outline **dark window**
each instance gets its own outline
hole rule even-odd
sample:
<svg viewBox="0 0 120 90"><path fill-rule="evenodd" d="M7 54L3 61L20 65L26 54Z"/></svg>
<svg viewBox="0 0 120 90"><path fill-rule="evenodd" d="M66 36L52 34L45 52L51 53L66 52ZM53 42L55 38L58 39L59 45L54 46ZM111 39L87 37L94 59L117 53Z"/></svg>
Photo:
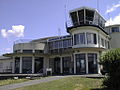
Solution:
<svg viewBox="0 0 120 90"><path fill-rule="evenodd" d="M43 73L43 57L35 57L35 73Z"/></svg>
<svg viewBox="0 0 120 90"><path fill-rule="evenodd" d="M22 60L22 73L32 73L32 57L23 57Z"/></svg>
<svg viewBox="0 0 120 90"><path fill-rule="evenodd" d="M78 13L79 18L79 22L80 24L84 24L84 10L79 10Z"/></svg>
<svg viewBox="0 0 120 90"><path fill-rule="evenodd" d="M15 57L15 73L19 73L20 67L20 57Z"/></svg>
<svg viewBox="0 0 120 90"><path fill-rule="evenodd" d="M93 21L94 15L94 11L88 10L86 10L86 20L87 22L92 21Z"/></svg>
<svg viewBox="0 0 120 90"><path fill-rule="evenodd" d="M89 73L97 73L97 63L98 65L97 60L97 54L95 53L88 53L88 69Z"/></svg>
<svg viewBox="0 0 120 90"><path fill-rule="evenodd" d="M77 12L74 12L70 13L72 20L74 26L77 26L78 25L78 21Z"/></svg>
<svg viewBox="0 0 120 90"><path fill-rule="evenodd" d="M32 53L32 50L23 50L23 53Z"/></svg>
<svg viewBox="0 0 120 90"><path fill-rule="evenodd" d="M119 27L112 27L112 32L119 32Z"/></svg>
<svg viewBox="0 0 120 90"><path fill-rule="evenodd" d="M43 50L35 50L35 53L43 53Z"/></svg>
<svg viewBox="0 0 120 90"><path fill-rule="evenodd" d="M97 44L96 34L94 34L94 44Z"/></svg>
<svg viewBox="0 0 120 90"><path fill-rule="evenodd" d="M77 54L75 55L76 59L76 70L77 74L85 74L86 72L86 66L85 62L86 64L86 59L85 54Z"/></svg>

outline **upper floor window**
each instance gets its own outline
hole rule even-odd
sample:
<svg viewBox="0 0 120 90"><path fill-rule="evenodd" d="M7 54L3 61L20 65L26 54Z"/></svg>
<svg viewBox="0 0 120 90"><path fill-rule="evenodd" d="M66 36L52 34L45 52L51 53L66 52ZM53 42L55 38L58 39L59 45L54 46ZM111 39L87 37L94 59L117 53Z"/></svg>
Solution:
<svg viewBox="0 0 120 90"><path fill-rule="evenodd" d="M23 50L23 53L32 53L34 51L32 50Z"/></svg>
<svg viewBox="0 0 120 90"><path fill-rule="evenodd" d="M74 37L74 43L75 45L80 44L85 44L85 33L78 33L80 34L75 34Z"/></svg>
<svg viewBox="0 0 120 90"><path fill-rule="evenodd" d="M104 40L105 39L101 38L101 44L104 48Z"/></svg>
<svg viewBox="0 0 120 90"><path fill-rule="evenodd" d="M112 27L112 32L119 32L119 27Z"/></svg>
<svg viewBox="0 0 120 90"><path fill-rule="evenodd" d="M92 33L86 33L87 43L88 44L97 44L96 34Z"/></svg>

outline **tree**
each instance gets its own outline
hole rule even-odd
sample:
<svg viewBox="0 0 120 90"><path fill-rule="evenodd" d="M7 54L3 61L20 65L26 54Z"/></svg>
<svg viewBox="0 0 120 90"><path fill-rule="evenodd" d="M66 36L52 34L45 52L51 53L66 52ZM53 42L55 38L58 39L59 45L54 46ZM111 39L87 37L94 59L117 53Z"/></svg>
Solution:
<svg viewBox="0 0 120 90"><path fill-rule="evenodd" d="M106 71L108 72L108 76L103 82L103 86L108 90L120 90L120 48L116 49L114 49L110 50L103 54L100 58L100 62L103 66Z"/></svg>

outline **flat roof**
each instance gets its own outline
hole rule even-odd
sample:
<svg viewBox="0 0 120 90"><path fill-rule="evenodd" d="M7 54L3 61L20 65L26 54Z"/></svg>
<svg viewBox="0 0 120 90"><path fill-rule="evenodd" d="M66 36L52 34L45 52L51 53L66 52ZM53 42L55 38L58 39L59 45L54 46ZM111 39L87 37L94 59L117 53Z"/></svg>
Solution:
<svg viewBox="0 0 120 90"><path fill-rule="evenodd" d="M12 59L11 58L11 57L0 56L0 60Z"/></svg>

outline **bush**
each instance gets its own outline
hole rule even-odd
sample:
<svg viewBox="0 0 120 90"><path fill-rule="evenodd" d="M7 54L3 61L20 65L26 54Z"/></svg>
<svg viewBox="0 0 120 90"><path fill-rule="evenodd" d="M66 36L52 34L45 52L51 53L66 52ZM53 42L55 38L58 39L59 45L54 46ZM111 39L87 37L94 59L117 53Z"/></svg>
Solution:
<svg viewBox="0 0 120 90"><path fill-rule="evenodd" d="M120 48L118 49L116 49L110 50L103 54L100 58L100 62L103 66L106 71L108 72L108 76L103 82L103 86L108 90L120 90Z"/></svg>

